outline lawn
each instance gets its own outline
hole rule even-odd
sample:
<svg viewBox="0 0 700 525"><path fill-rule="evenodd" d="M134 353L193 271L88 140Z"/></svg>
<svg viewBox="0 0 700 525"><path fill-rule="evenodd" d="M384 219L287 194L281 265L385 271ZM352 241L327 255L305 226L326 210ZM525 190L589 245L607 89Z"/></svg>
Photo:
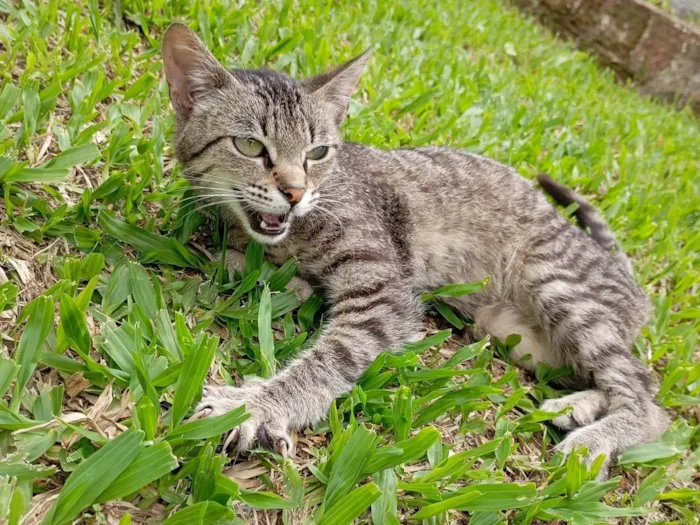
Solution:
<svg viewBox="0 0 700 525"><path fill-rule="evenodd" d="M274 2L118 1L0 0L0 335L0 522L15 523L255 523L421 523L534 523L551 520L583 524L609 521L698 523L700 504L699 393L700 122L690 114L661 106L616 83L613 74L497 0L464 0L341 3L321 0ZM344 129L347 139L385 147L449 144L511 163L527 178L544 171L587 194L600 208L633 259L636 273L656 305L656 314L634 350L656 373L662 403L676 419L661 442L631 449L621 457L609 481L598 484L576 454L567 459L551 451L561 436L545 422L554 416L537 410L540 400L560 394L549 385L551 370L528 376L508 362L508 342L461 343L459 318L430 320L424 340L379 358L350 394L336 401L327 420L297 437L295 456L286 460L265 451L233 459L221 454L222 434L246 417L240 411L201 422L186 422L205 382L235 383L247 376L268 374L314 343L325 309L318 294L301 305L284 287L295 271L293 260L279 268L263 262L260 247L249 248L244 272L226 275L217 256L226 236L215 215L197 211L169 147L174 122L159 54L161 34L176 19L188 22L227 66L279 68L296 76L311 76L374 45L374 53Z"/></svg>

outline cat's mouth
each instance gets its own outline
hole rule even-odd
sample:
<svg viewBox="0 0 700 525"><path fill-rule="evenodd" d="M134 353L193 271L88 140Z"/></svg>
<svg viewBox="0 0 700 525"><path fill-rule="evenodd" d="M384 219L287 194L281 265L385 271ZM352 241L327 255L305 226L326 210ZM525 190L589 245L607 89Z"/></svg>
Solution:
<svg viewBox="0 0 700 525"><path fill-rule="evenodd" d="M278 214L258 212L249 212L248 217L249 225L254 232L264 235L273 236L282 235L286 230L288 225L289 211L285 214Z"/></svg>

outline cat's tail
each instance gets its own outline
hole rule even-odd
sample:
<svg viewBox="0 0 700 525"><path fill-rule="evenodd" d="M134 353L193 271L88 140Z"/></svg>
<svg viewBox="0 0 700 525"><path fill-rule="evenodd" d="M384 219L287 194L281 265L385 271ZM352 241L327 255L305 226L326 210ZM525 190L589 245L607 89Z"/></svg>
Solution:
<svg viewBox="0 0 700 525"><path fill-rule="evenodd" d="M566 207L574 203L579 206L573 213L581 228L590 232L590 236L607 252L611 253L612 257L620 262L629 273L633 273L631 262L623 251L617 247L617 242L614 234L607 223L594 207L581 195L564 185L552 179L549 175L542 173L537 176L537 180L542 187L558 204Z"/></svg>

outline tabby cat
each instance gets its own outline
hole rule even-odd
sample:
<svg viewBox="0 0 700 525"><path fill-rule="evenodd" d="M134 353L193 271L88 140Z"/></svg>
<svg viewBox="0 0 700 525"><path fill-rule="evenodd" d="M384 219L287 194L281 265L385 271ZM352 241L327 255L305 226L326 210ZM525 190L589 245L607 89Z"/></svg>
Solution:
<svg viewBox="0 0 700 525"><path fill-rule="evenodd" d="M449 304L487 333L502 339L514 332L522 337L510 356L531 371L539 361L554 367L570 366L583 391L542 403L547 411L573 410L555 418L553 424L570 432L558 447L566 453L579 446L587 447L591 459L605 453L608 464L630 445L657 440L668 425L668 415L654 402L655 388L649 371L631 353L630 348L650 314L650 302L634 280L629 262L622 252L611 253L616 242L607 224L581 196L543 175L539 183L561 204L578 203L577 218L590 235L565 220L535 187L509 167L489 159L453 149L436 147L383 150L341 141L340 127L369 52L314 78L297 81L280 72L265 70L225 70L188 27L177 22L168 29L163 42L164 67L176 116L175 150L184 172L200 195L218 206L231 223L248 236L266 244L266 252L276 263L295 256L301 276L326 291L332 317L314 346L272 379L250 381L238 387L206 386L196 417L218 416L245 403L251 417L229 435L227 441L244 450L258 444L285 453L293 447L289 432L319 422L335 398L348 391L381 351L402 346L420 331L423 313L417 295L450 283L472 282L491 276L490 284L480 293L448 300Z"/></svg>

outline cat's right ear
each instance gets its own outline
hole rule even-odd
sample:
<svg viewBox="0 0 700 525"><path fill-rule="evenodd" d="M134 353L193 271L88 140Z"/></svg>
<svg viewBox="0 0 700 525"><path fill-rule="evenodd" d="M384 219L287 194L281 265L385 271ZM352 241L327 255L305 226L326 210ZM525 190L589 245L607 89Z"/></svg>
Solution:
<svg viewBox="0 0 700 525"><path fill-rule="evenodd" d="M167 30L163 38L162 51L165 73L170 89L170 96L173 106L178 114L187 116L191 113L197 98L205 95L207 91L222 88L233 81L232 76L223 68L212 54L191 29L187 25L180 23L173 23Z"/></svg>

